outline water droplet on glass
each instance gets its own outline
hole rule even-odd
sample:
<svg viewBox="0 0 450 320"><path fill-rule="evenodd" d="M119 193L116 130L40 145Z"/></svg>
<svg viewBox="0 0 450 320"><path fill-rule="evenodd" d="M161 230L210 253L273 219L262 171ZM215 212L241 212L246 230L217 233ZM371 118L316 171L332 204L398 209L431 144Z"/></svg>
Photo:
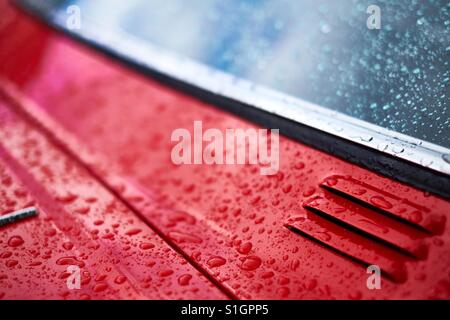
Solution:
<svg viewBox="0 0 450 320"><path fill-rule="evenodd" d="M443 160L450 164L450 154L443 154L442 157Z"/></svg>

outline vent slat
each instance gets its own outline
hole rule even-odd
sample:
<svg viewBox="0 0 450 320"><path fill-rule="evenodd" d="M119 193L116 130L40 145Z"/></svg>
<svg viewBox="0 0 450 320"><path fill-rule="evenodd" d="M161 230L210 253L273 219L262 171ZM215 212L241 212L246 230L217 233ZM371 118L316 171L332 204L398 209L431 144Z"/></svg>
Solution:
<svg viewBox="0 0 450 320"><path fill-rule="evenodd" d="M432 212L428 209L407 199L400 198L395 195L384 191L350 177L336 175L327 178L320 185L322 188L353 200L370 208L405 222L417 228L425 231L433 235L442 234L445 226L446 219L445 215Z"/></svg>
<svg viewBox="0 0 450 320"><path fill-rule="evenodd" d="M346 257L365 266L374 265L379 266L383 274L395 282L404 282L407 277L406 269L404 264L411 259L403 255L342 227L316 215L308 212L304 217L298 217L290 219L284 224L287 228L321 244Z"/></svg>
<svg viewBox="0 0 450 320"><path fill-rule="evenodd" d="M308 199L303 206L307 209L340 223L345 227L353 229L355 231L372 238L396 249L403 253L415 258L422 259L426 258L428 252L428 248L425 240L426 234L405 225L399 222L355 204L345 199L340 198L332 194L321 194Z"/></svg>

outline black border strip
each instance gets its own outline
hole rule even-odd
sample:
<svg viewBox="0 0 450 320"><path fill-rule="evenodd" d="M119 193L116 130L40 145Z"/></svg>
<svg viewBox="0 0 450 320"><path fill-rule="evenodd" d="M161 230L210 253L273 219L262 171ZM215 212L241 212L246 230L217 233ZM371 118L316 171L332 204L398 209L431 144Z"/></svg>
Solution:
<svg viewBox="0 0 450 320"><path fill-rule="evenodd" d="M369 313L374 319L383 319L400 313L404 319L416 318L425 319L435 319L441 317L447 312L450 305L449 301L398 300L390 301L365 301L331 300L326 301L310 300L300 301L286 300L282 301L266 300L240 301L219 301L215 300L201 301L196 300L176 301L161 301L153 300L151 301L4 301L0 302L3 313L13 314L17 317L23 316L25 318L29 316L30 310L46 319L58 319L69 314L74 317L85 318L87 314L91 317L100 316L104 318L112 316L120 319L141 318L145 317L149 319L157 318L159 314L164 319L302 319L308 317L334 319L341 317L347 319L365 319ZM215 311L212 317L206 314L200 315L191 314L187 315L183 314L183 308L197 308L200 307L214 307ZM257 313L254 307L258 305L264 306L267 311L261 310ZM49 310L59 310L58 306L67 312L49 312ZM251 306L253 306L253 311L249 312ZM228 309L231 313L227 314Z"/></svg>

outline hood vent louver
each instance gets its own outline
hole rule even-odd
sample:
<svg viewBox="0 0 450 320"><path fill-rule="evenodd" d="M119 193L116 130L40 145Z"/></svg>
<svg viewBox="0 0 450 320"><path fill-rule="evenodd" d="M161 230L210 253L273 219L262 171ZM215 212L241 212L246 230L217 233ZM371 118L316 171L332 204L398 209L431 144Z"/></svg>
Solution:
<svg viewBox="0 0 450 320"><path fill-rule="evenodd" d="M307 199L302 205L306 210L306 215L289 218L285 225L289 229L317 242L347 258L366 266L374 264L379 266L386 277L395 282L404 282L407 278L405 263L426 259L428 252L428 239L433 235L442 234L445 223L445 216L430 212L429 209L352 178L341 176L330 176L320 184L320 191Z"/></svg>

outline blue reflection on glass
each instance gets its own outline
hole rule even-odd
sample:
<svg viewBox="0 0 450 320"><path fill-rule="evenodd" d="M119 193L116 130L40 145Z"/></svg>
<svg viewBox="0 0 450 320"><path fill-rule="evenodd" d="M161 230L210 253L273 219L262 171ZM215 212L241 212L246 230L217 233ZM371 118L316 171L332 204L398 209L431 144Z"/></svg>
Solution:
<svg viewBox="0 0 450 320"><path fill-rule="evenodd" d="M421 1L417 0L375 1L381 10L381 30L371 30L365 25L369 15L366 11L372 0L351 0L333 1L319 0L277 1L255 0L249 1L227 0L170 0L95 0L68 1L80 6L84 16L110 29L119 28L145 40L235 75L372 123L450 148L449 78L450 42L450 3L440 0Z"/></svg>

